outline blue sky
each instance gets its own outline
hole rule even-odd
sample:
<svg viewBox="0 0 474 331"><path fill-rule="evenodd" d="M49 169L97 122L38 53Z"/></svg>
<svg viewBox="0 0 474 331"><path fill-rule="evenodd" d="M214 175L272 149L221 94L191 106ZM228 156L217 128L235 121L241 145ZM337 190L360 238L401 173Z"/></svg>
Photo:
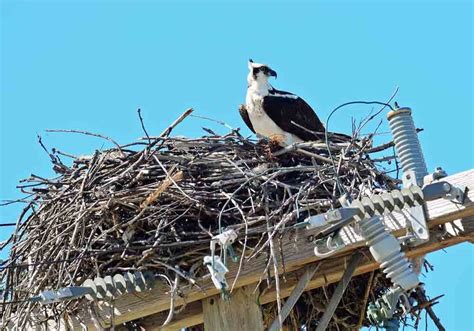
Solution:
<svg viewBox="0 0 474 331"><path fill-rule="evenodd" d="M178 1L174 2L146 1L20 1L2 0L1 7L0 200L19 197L15 184L32 173L45 176L53 175L48 158L36 142L36 133L41 134L47 146L78 154L89 154L95 149L110 146L92 137L46 133L44 129L76 129L102 133L124 143L140 137L142 133L135 109L141 107L149 133L157 134L186 108L194 106L197 114L222 120L249 133L238 115L237 108L245 99L247 58L270 64L278 73L275 87L302 95L314 108L323 120L336 105L351 100L386 100L398 85L400 90L396 98L400 104L412 107L417 126L424 128L421 139L429 170L441 165L451 174L474 166L473 107L473 6L471 1L336 1L289 2L251 1L230 2ZM472 245L461 245L428 256L435 269L425 280L430 295L446 294L436 309L448 330L473 330L473 273L474 251ZM369 107L353 107L337 114L331 123L331 130L350 131L352 117L361 118L369 111ZM202 135L201 126L210 126L223 133L223 128L193 118L180 126L175 133L191 136ZM19 206L0 208L0 223L10 222L18 215ZM10 231L1 227L0 240L5 239ZM382 131L388 130L384 121Z"/></svg>

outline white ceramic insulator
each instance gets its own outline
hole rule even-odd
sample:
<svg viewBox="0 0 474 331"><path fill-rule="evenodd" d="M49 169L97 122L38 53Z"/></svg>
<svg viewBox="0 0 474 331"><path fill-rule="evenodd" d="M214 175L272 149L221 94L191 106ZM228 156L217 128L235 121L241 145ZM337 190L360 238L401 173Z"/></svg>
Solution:
<svg viewBox="0 0 474 331"><path fill-rule="evenodd" d="M411 289L417 286L419 282L418 278L405 255L401 250L400 244L396 238L386 230L380 218L377 216L375 217L363 219L360 223L361 232L365 239L371 253L375 260L381 264L381 269L394 284L399 286L405 290Z"/></svg>
<svg viewBox="0 0 474 331"><path fill-rule="evenodd" d="M396 151L404 173L410 171L414 171L417 183L419 186L423 186L423 179L428 173L415 125L412 117L410 108L402 108L392 111L390 111L387 116L389 124L394 140Z"/></svg>

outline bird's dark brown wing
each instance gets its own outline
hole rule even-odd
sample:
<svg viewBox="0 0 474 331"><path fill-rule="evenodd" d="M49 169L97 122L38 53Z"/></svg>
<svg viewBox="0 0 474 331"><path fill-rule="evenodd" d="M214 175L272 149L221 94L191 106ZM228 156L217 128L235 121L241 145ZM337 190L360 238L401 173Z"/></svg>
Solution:
<svg viewBox="0 0 474 331"><path fill-rule="evenodd" d="M239 110L239 112L242 118L246 124L253 133L256 133L251 122L245 105L240 105Z"/></svg>
<svg viewBox="0 0 474 331"><path fill-rule="evenodd" d="M273 95L269 95L263 98L263 109L272 120L283 130L293 134L305 141L323 139L325 130L324 126L310 106L302 99L287 92L278 91Z"/></svg>

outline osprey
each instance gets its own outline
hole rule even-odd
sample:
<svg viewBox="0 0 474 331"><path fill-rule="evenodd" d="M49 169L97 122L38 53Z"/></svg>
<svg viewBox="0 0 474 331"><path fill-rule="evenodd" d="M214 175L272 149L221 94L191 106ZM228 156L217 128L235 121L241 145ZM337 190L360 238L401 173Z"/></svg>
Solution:
<svg viewBox="0 0 474 331"><path fill-rule="evenodd" d="M325 128L311 107L301 98L291 93L278 90L272 87L268 81L270 77L277 77L277 73L266 65L257 63L256 64L250 59L248 63L249 73L247 78L248 84L245 107L241 107L239 111L244 121L252 132L276 142L283 146L298 142L315 140L320 139L324 136Z"/></svg>

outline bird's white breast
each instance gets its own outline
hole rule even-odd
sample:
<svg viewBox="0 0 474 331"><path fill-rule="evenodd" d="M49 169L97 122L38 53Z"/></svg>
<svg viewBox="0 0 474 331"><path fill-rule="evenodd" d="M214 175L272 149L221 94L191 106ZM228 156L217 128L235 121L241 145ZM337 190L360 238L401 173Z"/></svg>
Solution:
<svg viewBox="0 0 474 331"><path fill-rule="evenodd" d="M281 142L282 145L288 145L292 143L302 141L299 138L289 133L282 130L266 113L263 108L263 98L268 95L268 89L259 89L258 87L250 86L247 91L246 102L246 106L249 118L256 133L269 139L274 139Z"/></svg>

